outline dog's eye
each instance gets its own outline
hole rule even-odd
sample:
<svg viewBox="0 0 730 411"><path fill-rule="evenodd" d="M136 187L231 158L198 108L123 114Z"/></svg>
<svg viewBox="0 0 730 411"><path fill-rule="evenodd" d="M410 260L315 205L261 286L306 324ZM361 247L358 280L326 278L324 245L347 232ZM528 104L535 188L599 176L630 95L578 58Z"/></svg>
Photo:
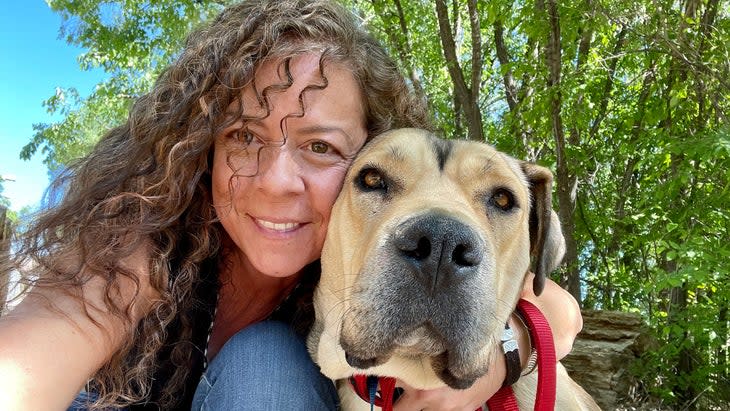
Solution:
<svg viewBox="0 0 730 411"><path fill-rule="evenodd" d="M508 211L512 209L515 204L514 197L512 193L506 189L501 188L495 191L492 195L490 202L492 204L503 211Z"/></svg>
<svg viewBox="0 0 730 411"><path fill-rule="evenodd" d="M366 190L383 190L387 188L385 180L383 176L377 169L371 168L366 168L360 171L358 180L362 188Z"/></svg>

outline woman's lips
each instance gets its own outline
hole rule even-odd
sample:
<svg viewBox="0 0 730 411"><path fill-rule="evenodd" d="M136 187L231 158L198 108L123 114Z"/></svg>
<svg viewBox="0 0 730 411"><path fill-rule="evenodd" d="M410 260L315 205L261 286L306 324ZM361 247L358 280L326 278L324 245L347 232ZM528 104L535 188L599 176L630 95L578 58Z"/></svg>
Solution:
<svg viewBox="0 0 730 411"><path fill-rule="evenodd" d="M280 233L284 233L293 231L299 228L303 224L295 222L284 222L282 223L269 221L257 218L253 218L256 224L263 228Z"/></svg>

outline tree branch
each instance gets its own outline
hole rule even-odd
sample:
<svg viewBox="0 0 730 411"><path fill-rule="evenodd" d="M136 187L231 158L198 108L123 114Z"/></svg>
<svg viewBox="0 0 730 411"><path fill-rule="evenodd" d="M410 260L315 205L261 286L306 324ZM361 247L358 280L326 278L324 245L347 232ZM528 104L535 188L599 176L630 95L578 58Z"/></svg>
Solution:
<svg viewBox="0 0 730 411"><path fill-rule="evenodd" d="M461 67L458 61L456 53L456 48L451 27L448 18L448 12L444 0L436 0L435 2L439 26L439 33L444 55L446 61L447 67L455 87L455 91L467 101L471 101L470 91L466 84Z"/></svg>
<svg viewBox="0 0 730 411"><path fill-rule="evenodd" d="M495 48L497 57L503 72L503 82L508 106L511 112L515 113L518 102L516 85L511 68L505 70L504 68L509 66L511 61L506 47L504 41L504 31L502 23L498 18L493 24Z"/></svg>
<svg viewBox="0 0 730 411"><path fill-rule="evenodd" d="M609 97L612 91L614 77L618 63L619 58L613 58L609 64L609 68L604 82L603 93L600 99L600 105L589 132L589 137L592 141L594 139L603 120L606 116L609 101ZM626 33L626 26L622 25L617 37L612 54L613 56L617 56L623 47Z"/></svg>
<svg viewBox="0 0 730 411"><path fill-rule="evenodd" d="M455 98L458 98L466 116L468 132L468 139L476 141L484 141L484 135L482 130L481 117L481 113L478 104L478 97L479 93L478 82L476 88L469 87L465 78L456 53L456 45L454 39L454 35L449 20L447 8L444 0L436 0L435 4L439 29L439 34L448 70L454 86L454 90Z"/></svg>
<svg viewBox="0 0 730 411"><path fill-rule="evenodd" d="M480 21L477 8L477 0L468 0L468 10L470 23L472 48L471 63L471 78L472 102L476 105L478 105L478 93L481 83L481 74L483 65L482 42L481 36Z"/></svg>

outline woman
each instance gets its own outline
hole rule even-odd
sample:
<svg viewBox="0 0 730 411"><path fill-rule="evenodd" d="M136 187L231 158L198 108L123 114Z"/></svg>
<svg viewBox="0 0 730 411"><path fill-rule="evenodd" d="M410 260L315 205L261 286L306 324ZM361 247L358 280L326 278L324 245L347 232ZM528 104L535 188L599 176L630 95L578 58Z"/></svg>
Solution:
<svg viewBox="0 0 730 411"><path fill-rule="evenodd" d="M331 208L351 160L370 137L393 127L429 127L424 103L413 94L387 54L341 7L327 2L259 0L228 7L210 26L190 36L183 54L159 78L152 91L135 102L127 122L106 134L91 153L71 168L62 186L67 188L61 203L39 216L28 232L14 262L16 269L33 263L26 279L33 287L14 311L0 319L0 403L2 409L65 409L84 386L95 403L81 406L116 406L134 409L219 409L335 409L337 396L332 385L308 358L302 337L311 321L311 290L318 277L318 261ZM505 375L504 359L496 355L495 368L467 391L406 389L396 409L474 409L500 387ZM556 341L564 355L581 324L574 300L552 283L543 297L536 299L557 331ZM524 353L529 351L524 328L517 327ZM566 305L574 317L564 317Z"/></svg>

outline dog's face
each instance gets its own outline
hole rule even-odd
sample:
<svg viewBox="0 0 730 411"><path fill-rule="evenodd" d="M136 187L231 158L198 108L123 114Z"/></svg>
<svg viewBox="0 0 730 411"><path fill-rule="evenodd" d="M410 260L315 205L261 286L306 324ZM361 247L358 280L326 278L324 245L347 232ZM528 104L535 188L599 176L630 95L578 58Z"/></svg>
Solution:
<svg viewBox="0 0 730 411"><path fill-rule="evenodd" d="M309 342L312 355L327 376L336 379L363 372L400 377L415 387L429 388L444 384L457 388L466 388L487 371L491 353L517 300L532 258L536 263L536 292L541 290L545 273L562 258L562 236L555 225L550 203L551 174L547 169L515 160L485 144L441 140L421 130L404 129L388 132L371 141L354 162L346 177L342 193L335 204L322 256L322 277L315 296L316 323Z"/></svg>

